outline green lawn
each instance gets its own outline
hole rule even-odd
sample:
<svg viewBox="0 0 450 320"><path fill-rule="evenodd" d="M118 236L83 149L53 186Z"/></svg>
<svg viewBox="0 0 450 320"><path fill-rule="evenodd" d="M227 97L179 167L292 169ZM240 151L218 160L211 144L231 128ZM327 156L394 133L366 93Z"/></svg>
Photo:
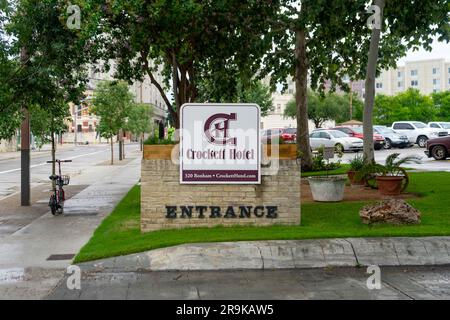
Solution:
<svg viewBox="0 0 450 320"><path fill-rule="evenodd" d="M420 198L409 200L410 203L422 212L422 224L413 226L402 226L382 225L370 226L364 225L359 221L358 211L366 203L362 202L332 203L311 203L302 205L302 226L240 227L224 227L170 230L159 231L141 234L139 227L139 216L140 209L139 198L140 190L138 186L134 187L130 191L115 209L102 223L95 232L93 236L76 257L75 262L79 262L138 252L185 243L249 240L290 239L302 239L344 237L416 236L450 235L450 173L440 172L432 173L411 173L409 191L422 194Z"/></svg>

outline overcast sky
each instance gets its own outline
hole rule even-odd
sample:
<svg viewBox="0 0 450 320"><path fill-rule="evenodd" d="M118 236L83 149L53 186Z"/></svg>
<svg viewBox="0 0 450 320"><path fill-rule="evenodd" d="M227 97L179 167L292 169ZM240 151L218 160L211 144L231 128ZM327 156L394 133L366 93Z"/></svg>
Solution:
<svg viewBox="0 0 450 320"><path fill-rule="evenodd" d="M406 56L398 61L398 65L404 65L404 61L412 61L432 59L439 58L445 58L450 63L450 43L440 42L435 40L432 45L432 51L426 51L423 49L413 52L411 49Z"/></svg>

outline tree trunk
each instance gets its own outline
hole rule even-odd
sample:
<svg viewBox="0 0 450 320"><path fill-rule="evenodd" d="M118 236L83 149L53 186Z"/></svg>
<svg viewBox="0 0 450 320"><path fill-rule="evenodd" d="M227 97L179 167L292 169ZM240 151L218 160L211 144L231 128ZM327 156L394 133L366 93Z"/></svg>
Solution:
<svg viewBox="0 0 450 320"><path fill-rule="evenodd" d="M113 137L110 138L111 152L111 165L112 165L115 163L113 162L114 156L113 157L114 154L113 150L114 146Z"/></svg>
<svg viewBox="0 0 450 320"><path fill-rule="evenodd" d="M307 89L308 63L306 51L306 34L305 30L296 30L295 43L295 55L296 61L295 74L296 92L295 97L297 108L297 148L301 161L301 167L303 171L310 171L312 168L312 155L310 146L309 135L307 96Z"/></svg>
<svg viewBox="0 0 450 320"><path fill-rule="evenodd" d="M140 151L143 151L144 134L145 133L141 133L140 136Z"/></svg>
<svg viewBox="0 0 450 320"><path fill-rule="evenodd" d="M372 32L366 73L365 90L365 100L363 118L364 150L364 160L367 165L375 161L374 153L373 132L373 113L375 94L375 84L376 72L381 32L381 25L379 29L373 25ZM374 5L380 7L380 20L382 25L383 19L383 13L385 2L385 0L375 0Z"/></svg>
<svg viewBox="0 0 450 320"><path fill-rule="evenodd" d="M352 120L353 116L352 101L353 95L352 86L352 82L350 82L349 97L349 120Z"/></svg>

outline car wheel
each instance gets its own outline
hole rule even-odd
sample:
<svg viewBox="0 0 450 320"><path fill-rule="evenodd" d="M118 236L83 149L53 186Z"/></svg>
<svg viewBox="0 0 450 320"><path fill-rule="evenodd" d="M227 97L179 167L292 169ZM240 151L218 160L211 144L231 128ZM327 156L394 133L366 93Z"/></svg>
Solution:
<svg viewBox="0 0 450 320"><path fill-rule="evenodd" d="M442 146L436 146L432 148L431 153L431 154L435 160L445 160L447 157L447 153L446 149Z"/></svg>
<svg viewBox="0 0 450 320"><path fill-rule="evenodd" d="M374 149L377 150L377 151L382 149L383 147L379 145L378 146L374 146Z"/></svg>
<svg viewBox="0 0 450 320"><path fill-rule="evenodd" d="M391 149L392 147L392 145L390 139L386 138L385 141L384 149Z"/></svg>
<svg viewBox="0 0 450 320"><path fill-rule="evenodd" d="M417 143L419 147L424 148L426 147L426 143L428 139L426 136L419 136L417 140Z"/></svg>
<svg viewBox="0 0 450 320"><path fill-rule="evenodd" d="M335 145L335 151L338 153L344 152L344 147L343 145L338 143L338 144Z"/></svg>

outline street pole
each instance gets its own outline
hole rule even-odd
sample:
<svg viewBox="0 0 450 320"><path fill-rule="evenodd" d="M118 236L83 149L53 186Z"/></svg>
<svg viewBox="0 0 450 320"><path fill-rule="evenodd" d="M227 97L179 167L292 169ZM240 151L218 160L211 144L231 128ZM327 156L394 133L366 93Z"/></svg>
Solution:
<svg viewBox="0 0 450 320"><path fill-rule="evenodd" d="M21 206L30 206L30 119L29 110L25 108L22 109L24 118L23 118L21 126Z"/></svg>
<svg viewBox="0 0 450 320"><path fill-rule="evenodd" d="M74 115L74 144L76 147L77 143L77 119L78 109L77 111L78 106L74 106L74 112L75 110Z"/></svg>
<svg viewBox="0 0 450 320"><path fill-rule="evenodd" d="M120 129L118 134L119 138L118 136L119 144L119 161L122 161L123 159L123 131L124 130Z"/></svg>
<svg viewBox="0 0 450 320"><path fill-rule="evenodd" d="M23 119L21 125L21 206L30 206L30 116L29 111L23 103L22 107ZM21 47L20 57L21 65L25 67L28 62L28 54L27 50L24 46L22 49Z"/></svg>

